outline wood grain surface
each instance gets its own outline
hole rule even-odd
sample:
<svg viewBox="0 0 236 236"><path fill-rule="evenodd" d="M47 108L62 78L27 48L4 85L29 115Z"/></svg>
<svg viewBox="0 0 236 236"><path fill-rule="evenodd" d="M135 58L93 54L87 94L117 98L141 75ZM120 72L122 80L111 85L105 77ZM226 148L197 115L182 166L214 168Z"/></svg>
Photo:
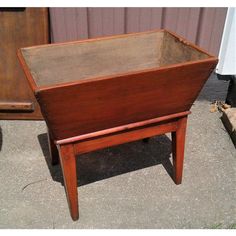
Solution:
<svg viewBox="0 0 236 236"><path fill-rule="evenodd" d="M170 32L163 31L150 32L75 42L22 49L18 54L22 66L38 101L49 130L51 147L54 150L56 144L58 148L68 202L72 219L77 220L79 216L76 168L76 155L124 143L147 138L172 131L173 165L173 178L176 184L181 184L182 177L187 116L192 105L210 74L214 70L218 59L180 37ZM53 160L57 160L57 154Z"/></svg>
<svg viewBox="0 0 236 236"><path fill-rule="evenodd" d="M178 66L170 68L155 70L155 71L124 75L102 80L86 81L80 84L74 84L66 86L52 88L39 91L36 95L41 106L41 108L49 127L52 131L54 139L58 140L113 127L171 114L189 110L205 82L212 71L217 62L211 60L204 62Z"/></svg>
<svg viewBox="0 0 236 236"><path fill-rule="evenodd" d="M92 78L87 78L79 80L73 81L78 75L72 66L73 75L69 73L66 80L70 82L45 86L37 86L37 82L38 76L31 67L31 57L26 58L24 53L18 53L27 76L35 92L44 117L54 139L59 140L115 127L171 114L187 111L190 109L206 80L214 69L218 59L208 54L184 39L166 31L164 31L167 36L173 38L166 43L176 45L171 47L172 51L164 48L165 53L169 54L170 59L166 58L167 62L173 64L139 70L138 63L136 65L136 70L129 72ZM153 42L153 32L143 32L145 33L134 34L89 40L84 41L42 46L25 49L32 55L41 55L40 52L45 53L45 49L50 51L50 48L64 48L80 45L91 45L104 42L106 43L111 39L117 39L137 38L148 39L151 34ZM60 66L53 68L55 78L60 76ZM68 60L63 59L63 63L59 62L62 57L58 56L59 65L63 64L68 65ZM76 54L71 51L67 55L64 49L65 57L69 58L71 52L74 59ZM87 63L92 67L95 62L90 56L91 61L87 59ZM124 60L122 68L129 68ZM129 55L129 46L126 49L126 55ZM91 69L95 73L99 67L95 69ZM108 68L107 73L114 69ZM50 78L53 82L54 77L50 75ZM143 64L148 59L145 56ZM140 40L139 45L145 40ZM175 49L177 53L175 61ZM119 67L116 63L113 67ZM133 52L131 46L131 56ZM33 60L37 60L38 56ZM137 60L141 62L141 58ZM182 48L182 55L180 52Z"/></svg>
<svg viewBox="0 0 236 236"><path fill-rule="evenodd" d="M103 40L96 40L78 41L73 43L63 44L55 44L29 48L23 48L21 51L27 64L30 68L33 79L38 87L52 85L84 79L106 76L111 76L119 73L123 73L151 68L155 68L178 63L208 58L210 56L199 51L187 44L184 44L171 34L167 32L159 31L128 35L123 35L115 37L104 38Z"/></svg>
<svg viewBox="0 0 236 236"><path fill-rule="evenodd" d="M48 8L24 8L20 9L16 8L7 8L7 10L1 7L0 16L1 25L0 30L0 38L1 42L0 51L0 101L2 105L7 104L0 107L0 119L42 119L40 109L32 91L29 86L22 69L17 58L17 51L19 48L47 43L49 42L48 27ZM25 106L15 106L16 102L18 104L32 103L33 105L31 110L25 108ZM7 106L11 108L6 110Z"/></svg>

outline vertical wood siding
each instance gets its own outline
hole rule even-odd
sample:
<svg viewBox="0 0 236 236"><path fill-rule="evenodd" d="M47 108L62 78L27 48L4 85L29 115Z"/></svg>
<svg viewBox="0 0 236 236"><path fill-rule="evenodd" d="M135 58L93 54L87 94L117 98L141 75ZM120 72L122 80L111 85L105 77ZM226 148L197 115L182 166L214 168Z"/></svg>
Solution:
<svg viewBox="0 0 236 236"><path fill-rule="evenodd" d="M52 42L61 42L79 39L93 38L100 36L120 34L133 32L137 32L155 29L165 28L173 31L204 48L213 54L218 55L227 9L228 8L50 8L51 36Z"/></svg>

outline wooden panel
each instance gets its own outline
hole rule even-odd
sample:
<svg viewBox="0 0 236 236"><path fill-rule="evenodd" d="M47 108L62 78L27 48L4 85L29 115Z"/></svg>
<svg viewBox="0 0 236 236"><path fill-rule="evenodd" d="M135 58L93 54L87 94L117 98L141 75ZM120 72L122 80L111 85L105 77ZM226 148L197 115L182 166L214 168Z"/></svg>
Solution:
<svg viewBox="0 0 236 236"><path fill-rule="evenodd" d="M6 110L0 110L0 119L42 119L39 107L31 90L20 66L16 54L18 48L23 47L40 44L48 43L48 10L45 8L26 8L21 11L12 10L5 11L1 8L0 15L0 20L1 24L0 31L1 44L0 51L0 82L1 86L0 93L0 102L3 104L24 103L33 103L35 108L34 112L30 112L23 106L11 106L11 112L6 112Z"/></svg>
<svg viewBox="0 0 236 236"><path fill-rule="evenodd" d="M201 51L197 51L195 48L191 47L187 44L187 45L182 43L181 41L177 41L175 37L169 37L169 33L165 33L164 40L163 40L161 57L160 66L168 65L173 64L185 62L189 61L193 61L206 58L209 57L207 54L203 54Z"/></svg>
<svg viewBox="0 0 236 236"><path fill-rule="evenodd" d="M188 29L186 34L186 38L192 42L196 43L197 36L199 28L199 23L201 15L201 9L199 8L190 8L189 13L189 18L187 19L188 23Z"/></svg>
<svg viewBox="0 0 236 236"><path fill-rule="evenodd" d="M86 37L91 38L97 36L109 35L143 31L155 29L166 28L178 33L194 43L197 43L204 48L217 55L219 48L225 20L227 8L87 8L87 15L85 9L81 8L76 9L83 9L82 12L76 13L81 19L76 21L76 25L69 19L61 15L64 14L69 14L61 9L53 8L49 11L54 13L51 17L51 21L54 26L52 30L58 32L56 36L53 38L54 42L67 41L70 39L70 31L74 31L75 27L80 28L84 32L86 27L89 32ZM78 33L77 39L81 38L81 33ZM71 9L70 14L75 14ZM61 28L66 27L66 32Z"/></svg>
<svg viewBox="0 0 236 236"><path fill-rule="evenodd" d="M32 47L21 49L21 53L30 69L35 82L38 87L52 85L84 79L94 78L104 76L108 76L140 70L153 68L190 61L200 60L210 56L192 47L188 44L183 43L167 32L159 31L150 31L143 33L137 33L113 37L102 38L94 40L78 41L76 42L41 46L36 48Z"/></svg>
<svg viewBox="0 0 236 236"><path fill-rule="evenodd" d="M199 25L199 31L197 37L197 44L204 48L206 48L208 51L217 55L219 51L220 46L221 38L223 31L224 23L227 10L226 8L203 8L202 10L201 17Z"/></svg>
<svg viewBox="0 0 236 236"><path fill-rule="evenodd" d="M226 12L227 14L227 9L225 8L216 8L215 17L215 23L213 28L212 29L212 33L211 42L209 46L209 52L211 52L216 55L218 55L221 42L221 40L223 32L225 20Z"/></svg>
<svg viewBox="0 0 236 236"><path fill-rule="evenodd" d="M68 66L73 71L74 66L79 68L79 65L71 64L69 58L77 55L77 50L68 50L68 47L76 48L79 45L84 47L84 52L90 52L89 50L99 43L100 50L109 43L124 40L133 42L134 39L140 41L139 47L147 43L152 47L157 45L155 39L153 44L148 40L164 31L150 31L152 32L137 33L126 35L88 40L81 42L76 42L25 48L19 50L19 57L26 74L35 92L48 126L52 133L54 139L59 140L115 127L180 112L188 111L203 85L206 80L215 67L217 59L183 39L165 30L163 35L172 38L172 40L162 40L169 44L168 49L163 48L163 52L171 54L167 57L177 57L176 61L172 59L169 63L175 63L164 67L147 68L140 70L138 63L131 73L128 68L124 67L121 75L118 69L117 74L109 75L105 77L86 78L86 73L84 79L65 83L59 84L54 84L50 86L37 86L38 81L46 76L47 73L42 75L38 74L50 64L37 63L38 58L46 56L43 54L53 55L52 50L57 56L52 60L49 59L50 63L55 62L58 66L56 67L50 67L50 71L61 75L61 71L58 73L59 68ZM119 43L111 47L116 49L125 48L128 57L131 61L138 58L133 56L133 48L136 43L132 43L125 47L121 47ZM62 60L58 52L60 48L65 48L65 52L66 60ZM80 73L75 71L75 75L68 75L68 82ZM87 62L89 69L94 65ZM109 68L108 72L110 73L114 69ZM143 63L151 58L147 57ZM178 44L182 45L180 51ZM120 68L116 65L111 67ZM115 59L114 54L111 61ZM38 71L34 70L40 66ZM96 57L96 53L91 56ZM54 79L51 75L49 79ZM96 69L101 70L100 66ZM61 60L62 64L58 64ZM170 44L175 45L170 47Z"/></svg>
<svg viewBox="0 0 236 236"><path fill-rule="evenodd" d="M175 32L183 36L184 37L186 37L188 29L189 29L188 25L189 23L188 19L190 18L190 9L188 8L179 8L178 11L178 17L176 21L176 28Z"/></svg>
<svg viewBox="0 0 236 236"><path fill-rule="evenodd" d="M126 23L125 21L126 27L126 31L124 32L128 33L137 32L141 31L139 29L140 25L139 22L139 18L140 8L127 8L126 11Z"/></svg>
<svg viewBox="0 0 236 236"><path fill-rule="evenodd" d="M162 8L127 8L126 11L126 33L134 32L138 32L150 30L155 29L160 29L161 27L162 13Z"/></svg>
<svg viewBox="0 0 236 236"><path fill-rule="evenodd" d="M93 38L99 36L119 34L124 34L124 8L50 8L50 12L52 39L53 42L63 42L78 39Z"/></svg>
<svg viewBox="0 0 236 236"><path fill-rule="evenodd" d="M123 34L124 32L124 8L88 8L88 18L89 26L88 24L89 34L89 38L95 38L93 37L112 35L119 34Z"/></svg>
<svg viewBox="0 0 236 236"><path fill-rule="evenodd" d="M150 29L156 29L163 28L162 25L163 9L164 8L152 8L151 13L151 25Z"/></svg>
<svg viewBox="0 0 236 236"><path fill-rule="evenodd" d="M184 111L186 112L177 113L165 116L163 116L151 119L124 125L111 128L98 131L82 135L60 140L56 140L55 143L56 145L60 144L60 145L64 144L75 143L75 142L88 140L100 138L106 136L113 135L111 134L126 132L132 130L141 128L153 125L155 125L158 123L160 124L164 122L168 122L187 116L192 112L188 111Z"/></svg>
<svg viewBox="0 0 236 236"><path fill-rule="evenodd" d="M60 8L51 8L50 11L50 22L51 34L51 38L52 42L61 42L65 40L69 40L69 38L67 34L68 28L66 28L65 19L66 16L65 15L64 10L66 9ZM71 27L69 28L70 32L72 30Z"/></svg>
<svg viewBox="0 0 236 236"><path fill-rule="evenodd" d="M174 32L176 32L177 28L178 19L179 15L179 12L180 8L165 8L164 11L162 27L166 29L168 29Z"/></svg>
<svg viewBox="0 0 236 236"><path fill-rule="evenodd" d="M175 32L189 40L195 43L197 34L199 18L200 16L200 8L166 8L164 9L163 22L162 27L165 28L169 29Z"/></svg>
<svg viewBox="0 0 236 236"><path fill-rule="evenodd" d="M81 79L86 79L96 77L112 75L136 70L140 70L148 68L158 67L160 61L163 32L151 32L144 34L139 34L138 38L136 34L128 37L127 35L120 36L116 38L111 37L104 40L90 40L85 43L85 41L74 43L41 47L35 49L29 48L23 48L22 53L31 71L37 85L38 86L44 86L52 84L75 81Z"/></svg>
<svg viewBox="0 0 236 236"><path fill-rule="evenodd" d="M136 129L127 132L123 132L109 135L107 136L101 137L98 139L93 139L76 143L74 146L75 153L77 154L81 154L93 151L100 149L117 145L142 139L149 137L151 137L162 134L175 131L177 130L177 122L175 121L167 121L169 122L165 122L162 124L155 125L153 126L140 128L135 130Z"/></svg>
<svg viewBox="0 0 236 236"><path fill-rule="evenodd" d="M200 15L200 8L180 8L178 14L177 24L176 33L180 34L181 35L187 39L195 43L196 41L196 37L198 28L198 24Z"/></svg>
<svg viewBox="0 0 236 236"><path fill-rule="evenodd" d="M15 111L13 110L20 111L33 111L34 109L33 103L29 102L0 102L0 110L11 111Z"/></svg>
<svg viewBox="0 0 236 236"><path fill-rule="evenodd" d="M53 133L53 137L57 140L97 131L144 120L189 110L192 104L209 75L214 68L216 63L216 59L209 59L204 62L200 62L167 68L154 71L139 73L134 73L103 80L86 80L80 83L63 86L42 90L36 93L49 128Z"/></svg>
<svg viewBox="0 0 236 236"><path fill-rule="evenodd" d="M214 25L215 21L215 8L205 8L203 9L202 10L202 16L199 27L199 32L197 40L197 44L204 48L208 48L209 49L210 47L212 35L211 36L212 29Z"/></svg>
<svg viewBox="0 0 236 236"><path fill-rule="evenodd" d="M87 8L50 8L50 12L51 32L51 36L52 42L61 42L73 40L80 39L88 38L88 33L87 12Z"/></svg>

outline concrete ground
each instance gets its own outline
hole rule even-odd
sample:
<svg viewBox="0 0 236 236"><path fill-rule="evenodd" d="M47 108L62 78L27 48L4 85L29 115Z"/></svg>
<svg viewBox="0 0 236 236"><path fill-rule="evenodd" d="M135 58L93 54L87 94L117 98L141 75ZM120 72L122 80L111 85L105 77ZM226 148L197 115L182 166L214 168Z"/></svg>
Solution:
<svg viewBox="0 0 236 236"><path fill-rule="evenodd" d="M45 123L41 121L0 121L2 132L1 138L0 167L0 228L236 228L236 151L220 119L220 112L209 113L210 103L215 99L224 101L228 83L212 77L208 81L192 109L192 113L189 117L186 145L183 183L177 187L169 176L171 152L169 134L150 139L149 143L145 144L140 141L102 150L78 157L78 177L80 213L80 220L74 223L70 217L63 184L60 166L51 167L47 144Z"/></svg>

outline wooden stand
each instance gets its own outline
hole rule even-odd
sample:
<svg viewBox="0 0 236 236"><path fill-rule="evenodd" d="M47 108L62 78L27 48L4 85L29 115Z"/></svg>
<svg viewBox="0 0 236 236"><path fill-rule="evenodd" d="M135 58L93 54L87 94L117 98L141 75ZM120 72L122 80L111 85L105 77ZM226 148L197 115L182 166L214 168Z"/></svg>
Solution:
<svg viewBox="0 0 236 236"><path fill-rule="evenodd" d="M77 220L79 218L77 185L76 164L76 155L93 151L99 149L125 143L142 139L146 139L150 137L171 132L172 136L173 169L173 179L176 184L181 184L182 178L184 154L185 137L186 131L187 117L190 112L184 112L176 114L131 124L84 135L79 136L63 140L53 141L49 138L50 150L53 166L58 162L58 154L55 149L56 145L59 152L61 167L62 167L65 189L66 193L71 216L73 220Z"/></svg>
<svg viewBox="0 0 236 236"><path fill-rule="evenodd" d="M137 140L147 141L149 137L172 132L172 141L174 174L173 178L176 184L180 184L182 179L184 148L187 118L190 109L207 79L216 66L218 59L185 39L167 30L156 30L147 32L119 35L79 41L23 48L18 51L18 56L23 69L31 87L40 106L41 111L49 130L49 140L52 159L52 164L56 164L60 160L62 166L66 192L72 218L75 220L79 218L78 209L76 169L76 155Z"/></svg>

